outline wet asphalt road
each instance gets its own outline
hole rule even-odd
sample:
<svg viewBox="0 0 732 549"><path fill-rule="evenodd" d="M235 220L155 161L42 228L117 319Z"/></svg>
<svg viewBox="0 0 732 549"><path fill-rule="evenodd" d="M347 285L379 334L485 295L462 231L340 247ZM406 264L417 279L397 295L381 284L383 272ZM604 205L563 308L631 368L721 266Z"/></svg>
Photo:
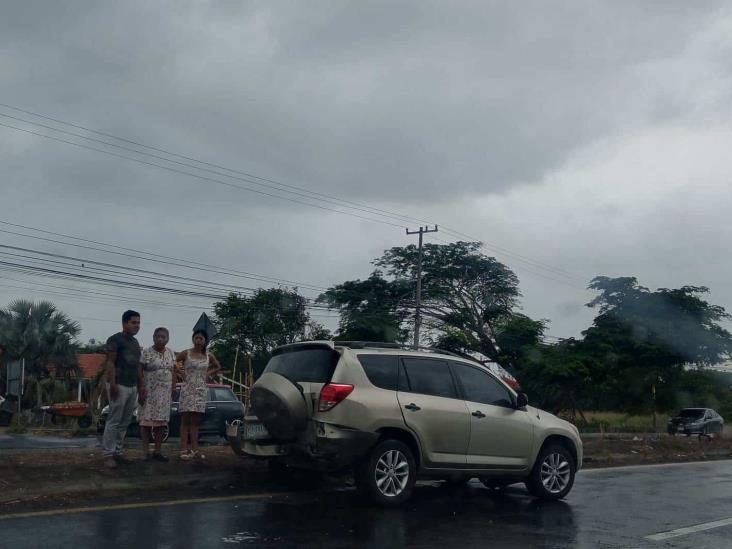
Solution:
<svg viewBox="0 0 732 549"><path fill-rule="evenodd" d="M180 548L247 547L365 547L369 548L408 547L439 548L457 547L528 548L732 548L732 520L725 526L657 541L646 536L732 517L732 460L708 463L626 468L582 472L566 502L541 503L531 499L520 485L501 493L488 491L475 482L455 492L441 485L419 486L414 499L402 508L390 510L370 507L350 489L279 495L251 494L240 499L186 503L181 501L137 508L100 510L20 518L0 518L0 538L3 547L23 548L160 547Z"/></svg>

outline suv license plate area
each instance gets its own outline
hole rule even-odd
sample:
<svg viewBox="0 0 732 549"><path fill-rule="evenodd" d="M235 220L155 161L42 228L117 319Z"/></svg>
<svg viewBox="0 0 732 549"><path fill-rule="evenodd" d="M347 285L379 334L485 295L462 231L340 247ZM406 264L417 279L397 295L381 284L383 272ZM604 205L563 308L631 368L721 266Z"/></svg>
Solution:
<svg viewBox="0 0 732 549"><path fill-rule="evenodd" d="M265 439L269 437L269 433L262 423L244 423L244 439L249 440L256 440Z"/></svg>

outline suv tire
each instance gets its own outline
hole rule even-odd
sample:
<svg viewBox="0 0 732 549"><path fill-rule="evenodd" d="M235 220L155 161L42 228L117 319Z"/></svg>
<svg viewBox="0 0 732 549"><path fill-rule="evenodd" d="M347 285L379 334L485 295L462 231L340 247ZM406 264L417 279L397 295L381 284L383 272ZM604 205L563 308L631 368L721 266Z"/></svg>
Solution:
<svg viewBox="0 0 732 549"><path fill-rule="evenodd" d="M401 441L393 439L387 439L377 444L363 462L357 466L355 476L356 484L360 491L376 503L382 506L398 506L411 496L416 479L416 463L411 449Z"/></svg>
<svg viewBox="0 0 732 549"><path fill-rule="evenodd" d="M560 444L549 444L540 451L533 468L530 476L525 482L528 491L535 497L546 500L556 500L564 498L572 488L575 479L576 465L573 457L568 449Z"/></svg>

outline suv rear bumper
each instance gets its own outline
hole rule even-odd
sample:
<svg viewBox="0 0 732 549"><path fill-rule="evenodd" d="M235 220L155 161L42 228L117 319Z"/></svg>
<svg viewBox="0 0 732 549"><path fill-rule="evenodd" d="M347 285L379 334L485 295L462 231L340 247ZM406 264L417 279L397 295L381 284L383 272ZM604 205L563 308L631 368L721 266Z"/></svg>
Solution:
<svg viewBox="0 0 732 549"><path fill-rule="evenodd" d="M241 440L241 450L249 456L263 458L277 458L294 467L324 470L334 470L345 469L367 454L379 439L379 434L362 431L316 421L311 421L306 430L295 442L279 444L271 440L261 440L255 441Z"/></svg>

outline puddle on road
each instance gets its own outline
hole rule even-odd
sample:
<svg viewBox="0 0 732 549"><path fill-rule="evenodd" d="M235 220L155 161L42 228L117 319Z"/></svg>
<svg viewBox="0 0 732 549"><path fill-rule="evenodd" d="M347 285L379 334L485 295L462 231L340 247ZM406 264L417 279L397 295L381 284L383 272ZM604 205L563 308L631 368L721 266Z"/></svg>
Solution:
<svg viewBox="0 0 732 549"><path fill-rule="evenodd" d="M251 543L260 540L259 534L246 532L238 532L229 536L223 537L221 541L224 543L234 543L238 544L245 543Z"/></svg>

